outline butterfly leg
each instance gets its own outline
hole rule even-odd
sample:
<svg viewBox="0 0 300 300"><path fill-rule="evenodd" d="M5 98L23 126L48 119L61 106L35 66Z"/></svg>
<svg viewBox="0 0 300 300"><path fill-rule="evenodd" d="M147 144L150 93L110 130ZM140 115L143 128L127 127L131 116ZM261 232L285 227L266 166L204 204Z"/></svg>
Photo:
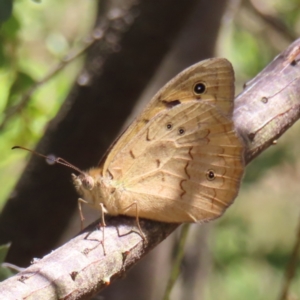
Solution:
<svg viewBox="0 0 300 300"><path fill-rule="evenodd" d="M79 198L78 201L78 206L81 222L81 230L83 230L83 226L84 216L83 216L81 204L84 203L84 204L88 204L88 202L81 198Z"/></svg>
<svg viewBox="0 0 300 300"><path fill-rule="evenodd" d="M105 241L104 236L104 232L105 232L104 228L106 227L105 218L105 214L106 210L103 204L104 203L100 203L101 211L101 222L99 227L102 227L102 241L103 241L102 243L104 251L105 254L104 241Z"/></svg>
<svg viewBox="0 0 300 300"><path fill-rule="evenodd" d="M100 203L101 211L101 222L99 228L100 230L102 226L102 241L100 241L101 246L102 244L104 255L106 255L106 253L104 245L104 228L106 225L104 217L105 210L106 211L102 203ZM84 217L82 211L82 202L83 204L87 204L89 203L85 200L81 198L79 198L78 201L78 206L80 215L81 223L81 230L83 230L83 225ZM91 231L89 232L88 232L84 239L87 239L90 235L93 232Z"/></svg>
<svg viewBox="0 0 300 300"><path fill-rule="evenodd" d="M139 209L137 201L134 201L134 202L124 209L124 212L133 206L135 206L136 210L136 223L139 230L140 234L142 237L144 241L146 241L146 237L141 228L139 220Z"/></svg>
<svg viewBox="0 0 300 300"><path fill-rule="evenodd" d="M101 225L102 227L106 227L105 218L105 214L106 210L103 204L104 203L100 203L101 211Z"/></svg>

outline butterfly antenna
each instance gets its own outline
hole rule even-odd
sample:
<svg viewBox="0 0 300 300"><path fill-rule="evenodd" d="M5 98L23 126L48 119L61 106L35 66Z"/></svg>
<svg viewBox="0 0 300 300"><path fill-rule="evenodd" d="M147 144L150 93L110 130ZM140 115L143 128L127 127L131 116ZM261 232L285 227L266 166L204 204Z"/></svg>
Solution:
<svg viewBox="0 0 300 300"><path fill-rule="evenodd" d="M35 155L39 156L46 159L47 160L53 162L51 163L56 163L62 165L63 165L76 171L83 175L85 175L85 173L81 170L64 159L59 157L55 158L51 156L47 156L30 149L26 148L22 146L15 146L11 148L13 149L12 150L16 149L20 149L28 151L34 154Z"/></svg>

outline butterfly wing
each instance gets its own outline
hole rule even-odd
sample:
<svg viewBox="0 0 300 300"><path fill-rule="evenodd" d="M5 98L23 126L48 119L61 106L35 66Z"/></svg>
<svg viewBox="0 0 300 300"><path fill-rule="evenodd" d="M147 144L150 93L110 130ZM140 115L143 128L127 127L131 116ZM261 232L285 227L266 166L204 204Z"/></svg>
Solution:
<svg viewBox="0 0 300 300"><path fill-rule="evenodd" d="M105 156L105 160L101 161L100 166L105 171L119 151L151 120L160 112L170 108L178 103L185 103L196 99L200 102L209 103L213 105L225 115L231 118L233 109L234 87L234 74L231 63L227 60L223 58L212 58L200 62L188 68L180 73L162 88L152 99L138 118L133 122L116 142L110 150L109 154ZM206 88L205 93L197 96L194 92L194 88L196 84L201 82L205 84Z"/></svg>
<svg viewBox="0 0 300 300"><path fill-rule="evenodd" d="M234 132L232 121L214 106L197 100L191 100L161 111L155 116L126 144L122 148L110 161L104 175L112 178L115 186L120 192L117 207L127 215L136 216L136 211L135 207L128 208L135 200L138 204L140 217L169 222L192 222L209 220L220 216L236 197L243 172L243 144Z"/></svg>

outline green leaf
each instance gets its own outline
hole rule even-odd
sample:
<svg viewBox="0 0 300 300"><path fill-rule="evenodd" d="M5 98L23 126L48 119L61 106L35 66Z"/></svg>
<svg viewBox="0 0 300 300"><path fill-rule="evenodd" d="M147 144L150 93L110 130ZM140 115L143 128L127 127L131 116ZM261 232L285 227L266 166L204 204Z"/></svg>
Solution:
<svg viewBox="0 0 300 300"><path fill-rule="evenodd" d="M14 275L15 272L14 272L9 268L2 266L3 261L4 262L11 245L12 244L8 243L0 246L0 281L2 281Z"/></svg>
<svg viewBox="0 0 300 300"><path fill-rule="evenodd" d="M4 22L9 19L12 13L13 5L13 0L0 0L0 23Z"/></svg>
<svg viewBox="0 0 300 300"><path fill-rule="evenodd" d="M21 28L21 25L19 21L15 16L11 16L11 18L1 26L1 28L0 35L10 40L15 40L17 37L18 32ZM1 1L3 0L0 0Z"/></svg>
<svg viewBox="0 0 300 300"><path fill-rule="evenodd" d="M1 43L1 37L0 40L0 68L4 67L6 64L7 60L4 50L3 43Z"/></svg>
<svg viewBox="0 0 300 300"><path fill-rule="evenodd" d="M29 75L25 73L19 71L10 89L10 91L6 107L8 107L16 103L20 96L30 88L35 82L35 80Z"/></svg>
<svg viewBox="0 0 300 300"><path fill-rule="evenodd" d="M11 244L9 242L8 244L0 245L0 263L1 265L4 261L6 257L6 256Z"/></svg>
<svg viewBox="0 0 300 300"><path fill-rule="evenodd" d="M8 67L6 68L11 69L12 69L15 64L16 61L18 61L16 48L17 50L19 43L19 38L18 34L21 27L19 22L13 14L9 19L9 20L2 24L1 23L0 32L0 68Z"/></svg>

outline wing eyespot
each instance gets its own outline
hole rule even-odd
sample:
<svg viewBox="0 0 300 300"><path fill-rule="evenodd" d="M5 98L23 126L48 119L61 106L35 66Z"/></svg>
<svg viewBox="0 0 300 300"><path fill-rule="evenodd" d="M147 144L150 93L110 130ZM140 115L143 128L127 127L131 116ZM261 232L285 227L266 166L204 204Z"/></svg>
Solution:
<svg viewBox="0 0 300 300"><path fill-rule="evenodd" d="M215 172L213 170L209 170L206 172L206 176L207 180L212 181L216 178L215 176Z"/></svg>
<svg viewBox="0 0 300 300"><path fill-rule="evenodd" d="M179 136L180 135L184 135L185 131L185 129L183 128L179 128L178 131Z"/></svg>
<svg viewBox="0 0 300 300"><path fill-rule="evenodd" d="M167 123L166 128L167 130L171 130L173 127L172 123Z"/></svg>
<svg viewBox="0 0 300 300"><path fill-rule="evenodd" d="M203 82L199 82L195 84L194 87L194 92L196 95L200 95L206 92L206 84Z"/></svg>

